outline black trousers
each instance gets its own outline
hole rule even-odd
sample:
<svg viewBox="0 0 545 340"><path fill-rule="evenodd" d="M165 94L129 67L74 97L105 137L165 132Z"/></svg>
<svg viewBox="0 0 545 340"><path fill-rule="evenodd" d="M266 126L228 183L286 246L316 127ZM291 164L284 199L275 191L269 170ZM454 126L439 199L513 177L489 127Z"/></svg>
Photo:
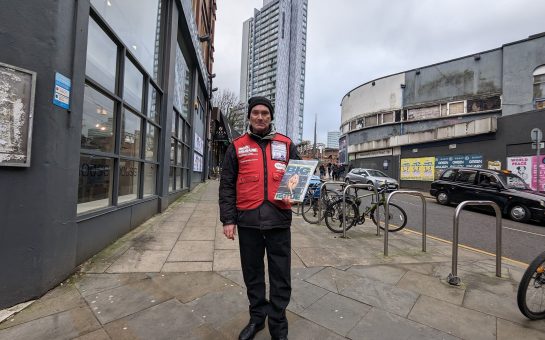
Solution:
<svg viewBox="0 0 545 340"><path fill-rule="evenodd" d="M288 322L286 318L286 308L289 304L291 292L291 234L289 228L278 228L267 230L262 230L251 228L238 228L242 271L249 301L250 321L256 323L263 323L267 314L270 333L273 337L288 336ZM264 255L266 250L267 255L270 292L268 301L266 298L266 293L264 267Z"/></svg>

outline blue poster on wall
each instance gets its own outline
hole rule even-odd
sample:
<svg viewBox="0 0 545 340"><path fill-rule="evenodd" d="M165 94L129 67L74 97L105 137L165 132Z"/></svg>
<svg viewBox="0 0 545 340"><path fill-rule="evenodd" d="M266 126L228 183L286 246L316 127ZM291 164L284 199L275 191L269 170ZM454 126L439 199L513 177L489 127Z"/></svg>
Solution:
<svg viewBox="0 0 545 340"><path fill-rule="evenodd" d="M479 154L470 154L468 155L462 155L440 156L435 156L435 168L440 170L445 169L451 167L460 167L483 168L483 156Z"/></svg>

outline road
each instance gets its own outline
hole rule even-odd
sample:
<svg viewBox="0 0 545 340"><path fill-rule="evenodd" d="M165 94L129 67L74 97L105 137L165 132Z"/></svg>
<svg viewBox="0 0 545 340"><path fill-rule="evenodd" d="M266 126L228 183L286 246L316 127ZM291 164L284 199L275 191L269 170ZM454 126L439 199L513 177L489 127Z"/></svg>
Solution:
<svg viewBox="0 0 545 340"><path fill-rule="evenodd" d="M531 262L537 255L545 250L545 225L531 222L526 224L512 221L506 218L502 219L503 256L526 263ZM460 214L459 227L459 243L495 254L496 250L496 224L494 215L465 210ZM455 206L443 206L436 203L434 199L427 199L427 230L428 234L447 240L452 241L453 225L453 218L455 211ZM421 232L421 201L418 197L403 195L392 201L402 206L408 215L407 229Z"/></svg>

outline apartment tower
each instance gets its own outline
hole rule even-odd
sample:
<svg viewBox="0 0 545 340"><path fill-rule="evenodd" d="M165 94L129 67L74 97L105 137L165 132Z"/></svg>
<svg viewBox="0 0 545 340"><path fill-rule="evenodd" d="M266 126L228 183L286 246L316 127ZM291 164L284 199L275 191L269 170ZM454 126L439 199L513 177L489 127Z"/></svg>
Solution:
<svg viewBox="0 0 545 340"><path fill-rule="evenodd" d="M306 54L307 0L264 0L263 7L259 10L255 9L253 17L244 22L243 27L240 94L241 102L246 102L252 96L259 95L267 97L275 104L275 124L277 131L287 135L296 143L300 143L302 139L303 127L305 68Z"/></svg>

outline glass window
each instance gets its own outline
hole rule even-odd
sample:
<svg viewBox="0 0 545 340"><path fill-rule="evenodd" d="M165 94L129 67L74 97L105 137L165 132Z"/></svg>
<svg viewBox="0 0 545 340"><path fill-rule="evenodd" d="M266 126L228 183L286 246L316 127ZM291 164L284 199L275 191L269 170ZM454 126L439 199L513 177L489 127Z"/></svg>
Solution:
<svg viewBox="0 0 545 340"><path fill-rule="evenodd" d="M159 141L158 140L158 135L157 128L151 124L147 122L147 127L145 147L145 159L147 160L156 161L157 159L157 150Z"/></svg>
<svg viewBox="0 0 545 340"><path fill-rule="evenodd" d="M175 164L175 151L176 141L175 139L171 139L170 159L170 163L173 164Z"/></svg>
<svg viewBox="0 0 545 340"><path fill-rule="evenodd" d="M174 185L174 170L177 168L170 167L169 176L169 191L171 192L175 190Z"/></svg>
<svg viewBox="0 0 545 340"><path fill-rule="evenodd" d="M181 178L182 180L182 169L180 168L176 168L176 189L181 189L183 188L183 184Z"/></svg>
<svg viewBox="0 0 545 340"><path fill-rule="evenodd" d="M535 106L536 109L545 109L545 65L542 65L535 70L533 74L534 77L533 94Z"/></svg>
<svg viewBox="0 0 545 340"><path fill-rule="evenodd" d="M81 145L82 149L102 151L105 152L113 152L115 143L113 130L115 126L114 109L114 102L110 99L87 85L84 90L84 100L81 135Z"/></svg>
<svg viewBox="0 0 545 340"><path fill-rule="evenodd" d="M105 207L111 205L111 194L113 159L109 158L87 155L80 155L78 195L77 213L80 213Z"/></svg>
<svg viewBox="0 0 545 340"><path fill-rule="evenodd" d="M183 145L180 143L178 143L177 151L176 155L177 153L176 163L177 165L181 165L182 163L182 153Z"/></svg>
<svg viewBox="0 0 545 340"><path fill-rule="evenodd" d="M453 181L456 175L456 170L452 169L448 169L442 174L441 178L442 180Z"/></svg>
<svg viewBox="0 0 545 340"><path fill-rule="evenodd" d="M153 121L154 121L159 124L160 122L159 112L160 102L160 97L157 90L150 84L149 87L148 95L148 99L147 116Z"/></svg>
<svg viewBox="0 0 545 340"><path fill-rule="evenodd" d="M160 26L161 6L162 1L156 0L91 0L92 5L105 20L144 68L155 79L157 79L157 63L159 59Z"/></svg>
<svg viewBox="0 0 545 340"><path fill-rule="evenodd" d="M107 89L115 93L115 86L117 62L117 53L118 47L99 26L92 18L89 19L87 52L86 69L86 75L98 82Z"/></svg>
<svg viewBox="0 0 545 340"><path fill-rule="evenodd" d="M123 98L127 103L140 112L142 111L142 104L143 82L143 75L131 61L127 58L125 58L124 88Z"/></svg>
<svg viewBox="0 0 545 340"><path fill-rule="evenodd" d="M138 197L138 183L139 163L134 161L126 160L120 160L119 169L120 169L119 178L119 192L118 203L121 203L137 199Z"/></svg>
<svg viewBox="0 0 545 340"><path fill-rule="evenodd" d="M156 193L156 181L157 165L155 164L145 163L144 166L144 179L143 196L145 197L149 196L157 194Z"/></svg>
<svg viewBox="0 0 545 340"><path fill-rule="evenodd" d="M457 182L464 182L468 184L474 184L475 179L477 171L465 170L460 170L456 179Z"/></svg>
<svg viewBox="0 0 545 340"><path fill-rule="evenodd" d="M125 108L123 112L121 131L121 143L120 154L126 156L136 158L140 158L140 147L141 127L141 123L142 119L132 112Z"/></svg>
<svg viewBox="0 0 545 340"><path fill-rule="evenodd" d="M174 106L178 109L184 118L184 120L188 118L190 108L191 86L191 75L187 64L181 50L179 46L176 47L175 71Z"/></svg>

